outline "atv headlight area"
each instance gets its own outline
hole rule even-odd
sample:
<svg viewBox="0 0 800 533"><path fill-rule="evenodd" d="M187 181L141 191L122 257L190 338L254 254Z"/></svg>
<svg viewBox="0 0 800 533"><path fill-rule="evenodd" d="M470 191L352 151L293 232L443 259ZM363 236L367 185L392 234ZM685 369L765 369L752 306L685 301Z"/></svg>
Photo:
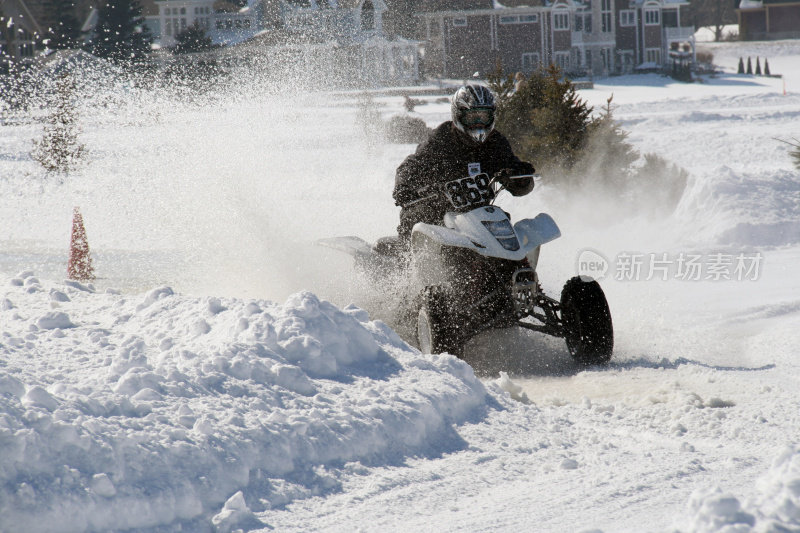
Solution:
<svg viewBox="0 0 800 533"><path fill-rule="evenodd" d="M503 248L509 251L516 251L520 249L520 245L515 232L508 219L493 221L482 221L482 223L487 229L497 240L501 244Z"/></svg>

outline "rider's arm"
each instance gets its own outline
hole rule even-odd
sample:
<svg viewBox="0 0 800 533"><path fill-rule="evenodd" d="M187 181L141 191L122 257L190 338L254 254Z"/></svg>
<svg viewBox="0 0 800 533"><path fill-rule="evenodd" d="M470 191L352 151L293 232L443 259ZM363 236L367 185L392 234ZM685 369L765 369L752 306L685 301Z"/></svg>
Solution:
<svg viewBox="0 0 800 533"><path fill-rule="evenodd" d="M521 160L514 154L509 142L504 136L498 134L496 153L499 160L498 163L501 168L510 169L510 176L530 175L535 172L534 166L527 162ZM513 196L522 196L527 194L533 190L534 182L532 178L526 178L524 179L510 180L505 183L507 189Z"/></svg>
<svg viewBox="0 0 800 533"><path fill-rule="evenodd" d="M419 145L415 153L408 156L397 168L393 196L396 205L405 207L424 198L429 194L430 182L430 176L434 175L436 162L430 141L425 141Z"/></svg>

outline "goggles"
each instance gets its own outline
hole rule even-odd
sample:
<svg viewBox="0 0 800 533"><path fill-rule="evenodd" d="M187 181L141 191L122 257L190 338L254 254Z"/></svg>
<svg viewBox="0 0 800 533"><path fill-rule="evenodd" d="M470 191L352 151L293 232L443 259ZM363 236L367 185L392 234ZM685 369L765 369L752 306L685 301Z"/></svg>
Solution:
<svg viewBox="0 0 800 533"><path fill-rule="evenodd" d="M490 108L474 108L470 109L465 109L461 111L459 116L462 124L465 128L488 128L494 121L494 110Z"/></svg>

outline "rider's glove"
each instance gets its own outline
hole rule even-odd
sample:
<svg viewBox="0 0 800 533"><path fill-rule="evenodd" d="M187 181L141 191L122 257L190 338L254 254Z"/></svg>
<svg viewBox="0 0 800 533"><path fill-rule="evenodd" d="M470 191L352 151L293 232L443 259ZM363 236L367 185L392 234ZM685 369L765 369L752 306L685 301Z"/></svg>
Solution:
<svg viewBox="0 0 800 533"><path fill-rule="evenodd" d="M506 186L508 185L509 178L517 174L510 168L506 168L499 171L494 175L496 179L501 185Z"/></svg>

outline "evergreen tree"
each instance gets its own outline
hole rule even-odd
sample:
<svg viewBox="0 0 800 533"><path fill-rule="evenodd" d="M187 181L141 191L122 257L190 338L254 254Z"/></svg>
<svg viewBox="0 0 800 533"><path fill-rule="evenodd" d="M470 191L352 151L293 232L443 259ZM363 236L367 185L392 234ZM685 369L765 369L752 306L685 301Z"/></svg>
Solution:
<svg viewBox="0 0 800 533"><path fill-rule="evenodd" d="M745 72L743 59L741 56L738 65L737 74L744 74Z"/></svg>
<svg viewBox="0 0 800 533"><path fill-rule="evenodd" d="M748 57L746 74L751 75L753 74L751 59L752 58Z"/></svg>
<svg viewBox="0 0 800 533"><path fill-rule="evenodd" d="M757 57L756 67L755 74L759 76L762 75L761 67L760 62L760 58Z"/></svg>
<svg viewBox="0 0 800 533"><path fill-rule="evenodd" d="M791 148L789 154L792 159L795 166L800 171L800 142L796 139L792 139L792 141L788 141L781 139L775 139L781 142L788 144Z"/></svg>
<svg viewBox="0 0 800 533"><path fill-rule="evenodd" d="M507 136L515 151L522 159L533 161L542 166L573 166L586 140L592 109L578 97L573 84L562 76L559 67L552 65L545 70L536 71L520 82L515 90L512 75L504 75L499 71L489 77L491 87L497 96L497 128Z"/></svg>
<svg viewBox="0 0 800 533"><path fill-rule="evenodd" d="M640 155L636 149L627 141L628 135L613 117L612 104L613 95L607 99L607 104L599 117L592 120L588 127L587 140L581 152L580 157L574 169L573 176L585 178L590 176L594 180L611 186L616 190L621 190L625 188L632 174L633 164L639 159Z"/></svg>
<svg viewBox="0 0 800 533"><path fill-rule="evenodd" d="M768 61L765 57L764 75L767 76L771 76L770 68L769 67Z"/></svg>
<svg viewBox="0 0 800 533"><path fill-rule="evenodd" d="M172 51L177 54L205 51L212 47L212 40L207 35L205 28L201 26L196 22L176 35L177 44Z"/></svg>
<svg viewBox="0 0 800 533"><path fill-rule="evenodd" d="M47 12L49 16L47 23L49 25L46 35L48 49L63 49L74 48L78 46L81 38L81 25L76 15L74 0L47 0L46 5Z"/></svg>
<svg viewBox="0 0 800 533"><path fill-rule="evenodd" d="M78 142L79 127L74 102L74 82L69 75L65 74L58 79L51 109L46 121L42 138L34 141L33 159L40 163L49 172L67 174L78 166L85 151L84 146Z"/></svg>
<svg viewBox="0 0 800 533"><path fill-rule="evenodd" d="M107 3L100 5L97 24L89 48L91 52L99 57L107 58L118 63L130 63L143 59L149 51L152 40L152 36L144 24L144 19L141 6L138 0L106 0Z"/></svg>

